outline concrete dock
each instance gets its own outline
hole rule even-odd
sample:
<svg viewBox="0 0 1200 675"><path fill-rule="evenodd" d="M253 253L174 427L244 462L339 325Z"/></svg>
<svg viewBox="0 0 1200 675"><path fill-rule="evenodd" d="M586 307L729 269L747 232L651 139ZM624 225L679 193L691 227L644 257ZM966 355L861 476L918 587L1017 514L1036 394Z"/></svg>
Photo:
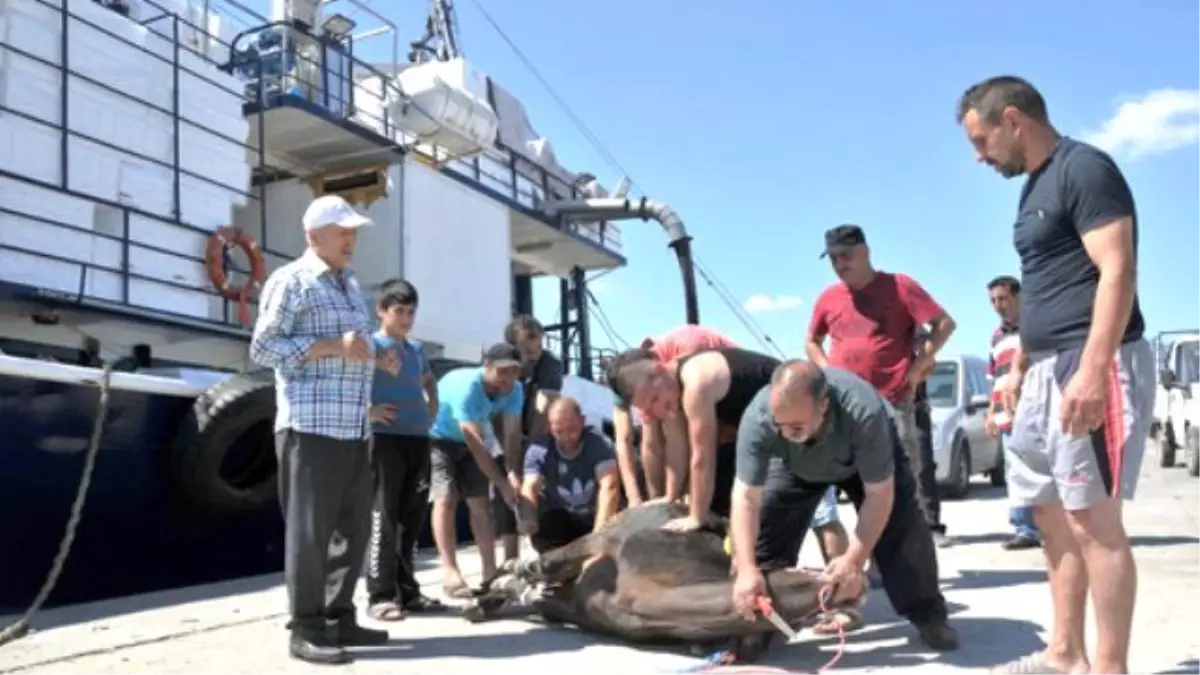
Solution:
<svg viewBox="0 0 1200 675"><path fill-rule="evenodd" d="M35 632L0 650L0 673L330 673L330 669L288 659L285 625L286 596L278 574L232 582L49 610L35 618ZM1049 623L1050 602L1040 550L1008 552L998 547L1009 531L1003 490L977 483L967 500L944 502L943 517L956 544L939 552L943 588L963 644L957 653L937 655L916 643L912 627L896 619L881 591L874 591L866 611L870 626L848 637L843 656L832 672L916 671L929 672L975 672L1040 648ZM334 669L350 673L495 673L497 668L520 668L522 673L674 673L699 664L701 659L676 651L635 649L571 630L515 620L473 625L452 615L411 617L390 627L392 642L383 647L359 651L356 662ZM1126 507L1126 524L1133 538L1139 570L1139 590L1131 659L1132 672L1195 673L1200 671L1200 484L1182 468L1162 469L1153 449L1144 463L1137 500ZM763 666L790 671L816 671L836 653L837 639L811 637L807 643L773 649ZM433 559L424 559L419 577L430 593L440 590L440 577ZM806 566L820 563L814 540L807 539L801 558ZM477 557L469 549L459 554L465 571L472 570ZM852 527L853 508L842 505L843 520ZM1094 628L1089 621L1089 644L1094 644Z"/></svg>

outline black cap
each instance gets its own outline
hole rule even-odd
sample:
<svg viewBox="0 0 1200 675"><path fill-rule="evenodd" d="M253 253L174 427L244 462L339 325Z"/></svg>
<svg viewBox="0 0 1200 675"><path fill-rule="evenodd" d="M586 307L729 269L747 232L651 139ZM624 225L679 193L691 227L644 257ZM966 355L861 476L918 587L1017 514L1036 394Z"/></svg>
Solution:
<svg viewBox="0 0 1200 675"><path fill-rule="evenodd" d="M517 347L507 343L497 343L488 348L483 355L483 361L488 364L494 366L499 367L520 366L522 362L521 354Z"/></svg>
<svg viewBox="0 0 1200 675"><path fill-rule="evenodd" d="M849 249L856 245L866 243L865 236L860 226L849 224L843 224L830 229L825 232L825 250L818 258L825 258L830 252L841 252Z"/></svg>

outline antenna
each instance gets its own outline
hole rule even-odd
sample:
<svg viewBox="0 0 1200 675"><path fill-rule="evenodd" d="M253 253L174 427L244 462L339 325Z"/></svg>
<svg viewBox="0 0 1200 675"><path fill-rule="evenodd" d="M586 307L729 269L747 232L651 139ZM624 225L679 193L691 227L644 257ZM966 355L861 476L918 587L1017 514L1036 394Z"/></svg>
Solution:
<svg viewBox="0 0 1200 675"><path fill-rule="evenodd" d="M411 63L418 64L433 60L446 61L462 56L456 41L457 20L452 0L430 0L430 5L426 20L425 33L421 39L410 43L411 49L408 58Z"/></svg>

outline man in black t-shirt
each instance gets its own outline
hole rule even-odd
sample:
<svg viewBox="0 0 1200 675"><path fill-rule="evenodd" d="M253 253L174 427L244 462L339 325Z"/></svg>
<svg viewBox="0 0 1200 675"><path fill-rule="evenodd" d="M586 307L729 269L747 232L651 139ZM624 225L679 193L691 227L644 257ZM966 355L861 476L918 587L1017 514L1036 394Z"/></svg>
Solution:
<svg viewBox="0 0 1200 675"><path fill-rule="evenodd" d="M550 405L559 395L563 386L564 370L560 360L543 347L544 330L542 324L535 318L529 315L520 315L511 320L505 330L505 341L517 347L522 354L523 368L521 379L525 394L522 422L523 450L533 440L547 435L547 413ZM519 553L518 531L514 513L504 503L497 494L493 494L492 506L496 531L502 542L505 560L518 558ZM508 469L501 465L501 471L519 474L523 469L523 465ZM515 484L513 489L520 490L521 484Z"/></svg>
<svg viewBox="0 0 1200 675"><path fill-rule="evenodd" d="M1014 413L1006 466L1010 499L1033 508L1048 559L1057 561L1048 571L1054 602L1054 624L1048 649L1002 666L999 672L1126 672L1136 585L1136 568L1122 520L1121 500L1133 498L1152 416L1155 380L1154 353L1143 336L1144 324L1137 297L1137 214L1130 188L1111 156L1095 147L1060 135L1050 123L1044 98L1027 80L1003 75L975 84L962 95L957 116L979 159L1007 178L1027 175L1019 200L1013 240L1021 261L1022 305L1019 320L1020 347L1010 374L999 387L1005 407ZM1097 626L1096 658L1084 654L1084 615L1089 582Z"/></svg>

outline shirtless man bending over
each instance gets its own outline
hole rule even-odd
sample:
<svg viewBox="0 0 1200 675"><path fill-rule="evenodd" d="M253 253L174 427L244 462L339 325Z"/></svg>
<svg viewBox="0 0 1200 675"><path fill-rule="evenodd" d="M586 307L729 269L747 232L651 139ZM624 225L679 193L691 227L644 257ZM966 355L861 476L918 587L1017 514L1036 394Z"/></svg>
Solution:
<svg viewBox="0 0 1200 675"><path fill-rule="evenodd" d="M744 411L759 390L768 384L779 361L773 357L735 347L700 351L666 364L660 362L654 353L645 349L628 350L614 358L609 367L608 382L619 399L640 409L650 418L672 427L688 441L688 466L675 468L681 474L689 469L689 515L667 524L667 528L679 531L694 530L707 521L711 511L728 518L735 467L736 433L722 446L718 441L718 426L736 429Z"/></svg>

